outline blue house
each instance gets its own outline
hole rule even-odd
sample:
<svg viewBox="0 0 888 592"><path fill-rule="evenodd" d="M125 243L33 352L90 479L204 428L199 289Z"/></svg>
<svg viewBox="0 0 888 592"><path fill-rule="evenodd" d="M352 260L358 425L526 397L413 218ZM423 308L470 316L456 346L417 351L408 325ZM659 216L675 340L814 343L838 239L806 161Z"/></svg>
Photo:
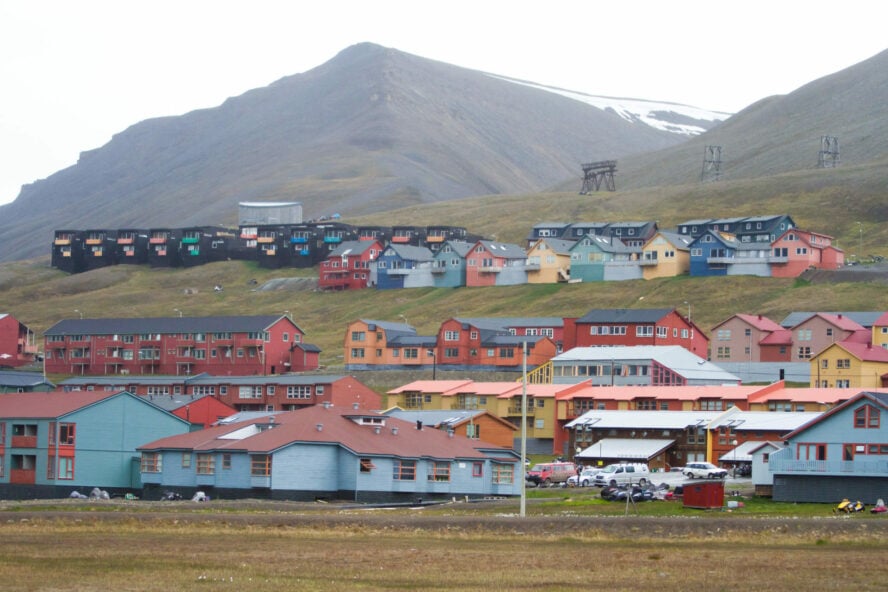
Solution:
<svg viewBox="0 0 888 592"><path fill-rule="evenodd" d="M157 438L186 433L192 428L190 423L125 390L114 393L99 391L56 392L9 394L0 396L0 496L13 499L67 497L75 489L85 494L97 487L113 493L141 489L137 446Z"/></svg>
<svg viewBox="0 0 888 592"><path fill-rule="evenodd" d="M888 393L861 392L802 426L785 437L786 448L769 454L768 465L773 477L773 498L779 501L836 503L846 498L871 504L880 498L885 498L888 491Z"/></svg>
<svg viewBox="0 0 888 592"><path fill-rule="evenodd" d="M603 236L589 235L578 241L571 247L570 276L571 281L591 282L600 281L642 279L642 268L638 260L641 252L640 248L628 247L621 240Z"/></svg>
<svg viewBox="0 0 888 592"><path fill-rule="evenodd" d="M473 245L467 242L450 240L441 245L435 254L431 270L433 278L434 287L464 287L466 283L466 258Z"/></svg>
<svg viewBox="0 0 888 592"><path fill-rule="evenodd" d="M753 275L763 277L771 277L770 260L771 254L770 243L749 241L743 243L736 235L713 231L708 231L690 243L690 276L699 276Z"/></svg>
<svg viewBox="0 0 888 592"><path fill-rule="evenodd" d="M188 434L165 438L140 446L142 478L148 498L170 489L187 494L200 490L213 497L226 497L306 500L333 499L360 502L393 502L451 498L457 496L518 495L520 490L523 469L515 451L475 440L375 413L327 405L319 405L303 409L216 427Z"/></svg>
<svg viewBox="0 0 888 592"><path fill-rule="evenodd" d="M389 244L381 253L376 261L377 289L394 289L424 287L430 287L434 285L432 274L432 263L435 257L433 253L427 248L400 244Z"/></svg>

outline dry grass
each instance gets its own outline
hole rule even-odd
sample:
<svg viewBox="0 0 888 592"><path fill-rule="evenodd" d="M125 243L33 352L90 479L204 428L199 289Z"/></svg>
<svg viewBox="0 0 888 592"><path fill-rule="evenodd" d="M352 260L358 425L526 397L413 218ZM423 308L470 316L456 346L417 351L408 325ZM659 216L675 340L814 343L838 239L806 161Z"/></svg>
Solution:
<svg viewBox="0 0 888 592"><path fill-rule="evenodd" d="M496 521L451 516L432 523L410 509L339 516L335 522L310 521L297 514L275 515L271 521L256 516L242 521L226 513L209 520L181 514L153 519L123 518L102 520L88 514L73 518L9 518L0 528L0 589L7 590L246 590L569 590L592 587L609 590L635 590L653 587L663 590L882 590L888 578L888 565L884 561L886 534L875 522L869 532L831 537L818 530L808 532L769 526L746 533L713 527L686 533L647 529L643 522L624 527L584 520L548 522L537 532L538 523L509 516Z"/></svg>

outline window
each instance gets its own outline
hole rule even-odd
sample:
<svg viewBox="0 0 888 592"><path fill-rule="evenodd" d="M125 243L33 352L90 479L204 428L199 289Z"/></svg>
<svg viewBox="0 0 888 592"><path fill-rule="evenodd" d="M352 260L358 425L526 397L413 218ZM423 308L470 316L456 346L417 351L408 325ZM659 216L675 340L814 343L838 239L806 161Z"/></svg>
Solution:
<svg viewBox="0 0 888 592"><path fill-rule="evenodd" d="M510 465L500 465L498 464L493 466L493 484L510 484L514 482L514 467Z"/></svg>
<svg viewBox="0 0 888 592"><path fill-rule="evenodd" d="M364 349L362 348L352 348L351 351L351 357L353 358L362 359L365 357L364 354Z"/></svg>
<svg viewBox="0 0 888 592"><path fill-rule="evenodd" d="M813 460L822 461L826 460L826 444L819 444L799 443L797 446L797 460Z"/></svg>
<svg viewBox="0 0 888 592"><path fill-rule="evenodd" d="M447 358L458 358L459 354L459 352L458 348L445 348L444 353L444 357Z"/></svg>
<svg viewBox="0 0 888 592"><path fill-rule="evenodd" d="M188 452L182 452L181 467L184 469L190 469L192 465L192 453Z"/></svg>
<svg viewBox="0 0 888 592"><path fill-rule="evenodd" d="M251 476L262 477L267 477L271 475L272 457L269 455L255 455L251 457Z"/></svg>
<svg viewBox="0 0 888 592"><path fill-rule="evenodd" d="M719 346L717 349L717 359L723 360L731 358L731 347L725 346Z"/></svg>
<svg viewBox="0 0 888 592"><path fill-rule="evenodd" d="M865 405L854 410L854 428L871 429L869 428L878 429L880 426L880 413L879 409L871 405Z"/></svg>
<svg viewBox="0 0 888 592"><path fill-rule="evenodd" d="M802 329L797 331L797 341L811 341L812 337L812 330L808 329Z"/></svg>
<svg viewBox="0 0 888 592"><path fill-rule="evenodd" d="M222 470L230 470L232 461L230 453L222 453Z"/></svg>
<svg viewBox="0 0 888 592"><path fill-rule="evenodd" d="M811 347L805 346L798 348L798 357L801 359L811 359L812 355Z"/></svg>
<svg viewBox="0 0 888 592"><path fill-rule="evenodd" d="M717 331L717 340L722 341L729 341L731 338L731 329L721 329Z"/></svg>
<svg viewBox="0 0 888 592"><path fill-rule="evenodd" d="M65 480L72 480L74 477L74 465L75 459L72 457L60 457L58 460L59 464L58 471L58 479Z"/></svg>
<svg viewBox="0 0 888 592"><path fill-rule="evenodd" d="M393 466L393 479L397 481L402 480L412 481L415 480L416 466L416 461L399 460L395 460Z"/></svg>
<svg viewBox="0 0 888 592"><path fill-rule="evenodd" d="M140 468L140 472L151 473L160 473L162 469L162 457L160 453L156 452L143 452L141 457Z"/></svg>
<svg viewBox="0 0 888 592"><path fill-rule="evenodd" d="M636 326L636 337L652 337L654 333L652 325L646 325L642 326Z"/></svg>
<svg viewBox="0 0 888 592"><path fill-rule="evenodd" d="M473 462L472 473L472 477L483 477L483 462Z"/></svg>
<svg viewBox="0 0 888 592"><path fill-rule="evenodd" d="M836 368L843 369L848 369L851 367L850 363L850 359L840 359L836 360Z"/></svg>
<svg viewBox="0 0 888 592"><path fill-rule="evenodd" d="M667 334L668 328L666 327L657 327L657 331L656 329L658 339L659 338L665 338L669 335Z"/></svg>
<svg viewBox="0 0 888 592"><path fill-rule="evenodd" d="M214 475L215 471L215 460L212 454L198 454L197 455L197 475Z"/></svg>
<svg viewBox="0 0 888 592"><path fill-rule="evenodd" d="M459 331L445 331L444 336L444 340L447 341L458 341L459 339Z"/></svg>
<svg viewBox="0 0 888 592"><path fill-rule="evenodd" d="M365 341L365 336L366 338L365 332L361 331L353 331L351 334L351 340L354 341Z"/></svg>
<svg viewBox="0 0 888 592"><path fill-rule="evenodd" d="M370 458L360 458L360 473L370 473L376 467Z"/></svg>
<svg viewBox="0 0 888 592"><path fill-rule="evenodd" d="M514 352L514 348L499 348L499 358L514 358L515 354Z"/></svg>
<svg viewBox="0 0 888 592"><path fill-rule="evenodd" d="M427 477L429 481L446 482L450 482L450 462L435 461L429 464L429 472Z"/></svg>
<svg viewBox="0 0 888 592"><path fill-rule="evenodd" d="M262 399L262 386L250 386L246 385L244 386L238 386L238 398L243 399Z"/></svg>
<svg viewBox="0 0 888 592"><path fill-rule="evenodd" d="M310 399L312 395L311 390L311 386L307 385L292 385L287 387L287 399Z"/></svg>

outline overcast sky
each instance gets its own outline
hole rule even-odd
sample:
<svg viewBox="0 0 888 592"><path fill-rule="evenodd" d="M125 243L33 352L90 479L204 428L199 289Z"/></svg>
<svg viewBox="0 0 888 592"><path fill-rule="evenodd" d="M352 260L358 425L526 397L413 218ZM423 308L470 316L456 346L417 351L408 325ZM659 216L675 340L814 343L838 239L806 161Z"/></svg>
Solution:
<svg viewBox="0 0 888 592"><path fill-rule="evenodd" d="M223 0L0 0L0 204L14 200L22 186L75 163L80 152L104 145L112 135L142 120L216 106L227 98L320 65L350 45L366 41L451 64L591 94L670 101L718 111L735 112L768 95L785 94L816 79L851 66L888 48L888 4L880 0L749 0L713 1L615 0L611 1L391 0L235 1Z"/></svg>

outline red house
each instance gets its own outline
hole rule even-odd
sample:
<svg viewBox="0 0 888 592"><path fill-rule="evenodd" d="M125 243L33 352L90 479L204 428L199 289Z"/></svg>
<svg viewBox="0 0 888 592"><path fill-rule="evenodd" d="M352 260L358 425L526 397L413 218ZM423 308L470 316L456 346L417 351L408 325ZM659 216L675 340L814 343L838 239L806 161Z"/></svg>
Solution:
<svg viewBox="0 0 888 592"><path fill-rule="evenodd" d="M172 395L168 396L158 395L151 395L143 397L152 403L189 422L194 426L198 426L204 429L208 428L226 417L236 414L237 410L233 407L212 396L206 395L195 396L191 395Z"/></svg>
<svg viewBox="0 0 888 592"><path fill-rule="evenodd" d="M832 245L832 237L822 234L793 228L785 232L772 243L771 276L776 277L797 277L809 268L828 269L836 269L844 265L844 252Z"/></svg>
<svg viewBox="0 0 888 592"><path fill-rule="evenodd" d="M370 282L370 265L383 250L383 246L376 240L368 240L366 241L346 241L341 244L321 263L319 273L319 285L320 289L343 290L350 290L366 288Z"/></svg>
<svg viewBox="0 0 888 592"><path fill-rule="evenodd" d="M700 357L706 359L708 355L709 339L696 325L673 309L596 309L577 319L564 318L564 351L577 347L601 346L678 345Z"/></svg>
<svg viewBox="0 0 888 592"><path fill-rule="evenodd" d="M38 351L34 336L30 329L11 315L6 313L0 313L0 367L19 367L35 361Z"/></svg>
<svg viewBox="0 0 888 592"><path fill-rule="evenodd" d="M264 375L317 369L317 348L303 343L304 332L287 316L263 315L259 316L80 319L62 320L45 332L45 364L47 373L83 375L127 374L134 375L189 375L203 373L214 375Z"/></svg>
<svg viewBox="0 0 888 592"><path fill-rule="evenodd" d="M448 369L485 369L520 370L524 364L522 344L527 343L527 368L532 369L547 362L559 352L554 340L556 329L561 333L562 320L553 318L452 318L441 324L437 337L436 366Z"/></svg>
<svg viewBox="0 0 888 592"><path fill-rule="evenodd" d="M526 252L518 245L502 243L480 239L472 248L466 256L466 287L527 284L526 262L527 258Z"/></svg>

